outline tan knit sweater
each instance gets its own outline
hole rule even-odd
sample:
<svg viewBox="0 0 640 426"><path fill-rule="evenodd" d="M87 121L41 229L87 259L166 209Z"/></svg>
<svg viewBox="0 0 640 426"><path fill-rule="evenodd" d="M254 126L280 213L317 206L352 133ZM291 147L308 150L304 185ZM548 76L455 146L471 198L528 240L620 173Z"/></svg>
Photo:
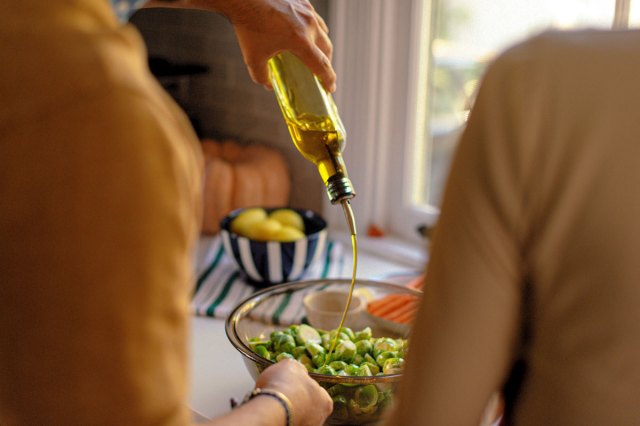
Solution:
<svg viewBox="0 0 640 426"><path fill-rule="evenodd" d="M427 270L423 309L416 321L399 408L388 424L396 425L476 425L491 393L501 387L521 349L528 368L514 407L514 420L517 425L640 425L640 186L640 32L584 32L544 34L511 49L490 66L454 161ZM525 320L531 334L524 349L520 344Z"/></svg>

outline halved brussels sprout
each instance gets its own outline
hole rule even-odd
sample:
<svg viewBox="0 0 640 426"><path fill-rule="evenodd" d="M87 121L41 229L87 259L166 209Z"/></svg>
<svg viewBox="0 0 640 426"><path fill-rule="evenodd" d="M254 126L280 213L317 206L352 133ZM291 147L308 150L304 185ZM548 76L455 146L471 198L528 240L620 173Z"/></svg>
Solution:
<svg viewBox="0 0 640 426"><path fill-rule="evenodd" d="M372 352L373 348L373 343L369 340L358 340L356 343L356 349L357 353L364 356L364 355Z"/></svg>
<svg viewBox="0 0 640 426"><path fill-rule="evenodd" d="M305 345L308 343L320 344L322 341L321 337L318 331L314 328L306 324L302 324L297 328L297 333L295 338L298 345Z"/></svg>
<svg viewBox="0 0 640 426"><path fill-rule="evenodd" d="M381 353L376 357L376 363L381 367L383 367L387 359L393 358L397 358L397 352L386 351Z"/></svg>
<svg viewBox="0 0 640 426"><path fill-rule="evenodd" d="M278 362L284 359L295 359L292 354L286 352L282 352L277 355L275 360Z"/></svg>
<svg viewBox="0 0 640 426"><path fill-rule="evenodd" d="M343 395L338 394L333 397L333 408L332 417L339 420L345 420L349 418L349 414L348 403L347 398Z"/></svg>
<svg viewBox="0 0 640 426"><path fill-rule="evenodd" d="M296 346L294 338L289 334L282 332L276 332L272 334L272 341L274 350L279 353L284 352L291 353Z"/></svg>
<svg viewBox="0 0 640 426"><path fill-rule="evenodd" d="M384 363L382 370L383 374L389 375L390 374L397 374L401 373L404 367L404 359L400 358L388 358Z"/></svg>
<svg viewBox="0 0 640 426"><path fill-rule="evenodd" d="M335 349L335 353L338 360L344 361L348 363L352 361L356 353L356 345L350 340L343 340L339 341Z"/></svg>
<svg viewBox="0 0 640 426"><path fill-rule="evenodd" d="M365 328L355 333L354 339L352 340L356 341L367 340L371 339L372 335L372 331L370 327L365 327Z"/></svg>
<svg viewBox="0 0 640 426"><path fill-rule="evenodd" d="M331 367L332 366L326 365L321 365L316 371L316 373L320 374L331 375L333 376L336 375L336 370Z"/></svg>
<svg viewBox="0 0 640 426"><path fill-rule="evenodd" d="M373 347L373 356L377 359L378 355L379 355L383 352L388 352L397 351L398 347L397 343L394 339L388 338L379 338L374 341Z"/></svg>
<svg viewBox="0 0 640 426"><path fill-rule="evenodd" d="M346 362L342 361L334 361L329 364L329 366L330 366L337 371L339 370L343 370L346 368L348 364Z"/></svg>

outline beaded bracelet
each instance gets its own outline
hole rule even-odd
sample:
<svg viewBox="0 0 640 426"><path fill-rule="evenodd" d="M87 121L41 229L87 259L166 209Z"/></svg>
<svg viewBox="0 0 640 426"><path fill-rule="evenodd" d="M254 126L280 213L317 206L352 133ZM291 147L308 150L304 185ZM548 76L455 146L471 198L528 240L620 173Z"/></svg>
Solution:
<svg viewBox="0 0 640 426"><path fill-rule="evenodd" d="M292 405L289 399L282 393L278 391L269 389L255 388L244 397L243 401L239 404L232 398L231 401L231 407L235 408L236 406L244 404L249 401L255 397L260 395L264 395L269 396L274 398L281 403L285 410L286 416L286 426L293 426L292 415Z"/></svg>

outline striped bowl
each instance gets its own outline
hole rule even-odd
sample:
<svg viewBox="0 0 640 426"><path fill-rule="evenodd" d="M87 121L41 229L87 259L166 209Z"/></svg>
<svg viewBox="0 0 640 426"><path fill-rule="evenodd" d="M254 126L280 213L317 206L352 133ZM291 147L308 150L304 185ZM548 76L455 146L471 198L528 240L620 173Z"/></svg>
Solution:
<svg viewBox="0 0 640 426"><path fill-rule="evenodd" d="M327 223L320 215L310 210L291 208L303 217L306 237L292 242L262 241L253 240L233 233L230 229L231 223L244 209L235 210L221 220L221 235L225 251L235 262L240 270L244 272L249 282L258 287L266 287L276 284L299 280L308 268L321 256L326 244L327 230ZM277 208L264 208L269 213Z"/></svg>

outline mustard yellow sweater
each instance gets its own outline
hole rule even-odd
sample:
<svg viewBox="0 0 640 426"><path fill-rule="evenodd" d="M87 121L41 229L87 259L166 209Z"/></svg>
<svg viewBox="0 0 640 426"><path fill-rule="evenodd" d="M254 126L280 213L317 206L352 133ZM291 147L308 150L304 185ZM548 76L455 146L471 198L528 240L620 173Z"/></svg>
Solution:
<svg viewBox="0 0 640 426"><path fill-rule="evenodd" d="M197 233L201 168L197 141L186 119L149 73L142 40L132 27L117 24L108 0L3 1L0 29L0 267L0 424L48 425L95 424L116 425L185 424L189 421L185 403L187 390L188 306L191 274L189 253Z"/></svg>

